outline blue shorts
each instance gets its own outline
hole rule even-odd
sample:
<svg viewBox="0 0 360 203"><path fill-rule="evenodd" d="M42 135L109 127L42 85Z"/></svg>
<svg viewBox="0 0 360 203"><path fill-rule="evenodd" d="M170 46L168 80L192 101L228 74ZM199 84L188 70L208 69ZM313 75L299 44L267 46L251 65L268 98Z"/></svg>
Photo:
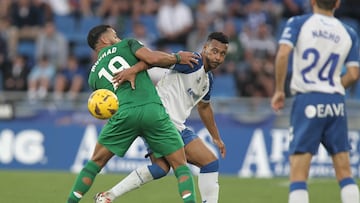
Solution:
<svg viewBox="0 0 360 203"><path fill-rule="evenodd" d="M184 130L180 132L182 139L185 145L186 145L198 137L193 131L187 128L184 129Z"/></svg>
<svg viewBox="0 0 360 203"><path fill-rule="evenodd" d="M320 143L324 146L328 153L332 155L340 152L349 151L351 148L349 143L347 121L344 96L339 94L309 93L304 94L299 94L295 96L291 112L290 121L290 142L289 153L292 154L309 152L313 155L317 153Z"/></svg>

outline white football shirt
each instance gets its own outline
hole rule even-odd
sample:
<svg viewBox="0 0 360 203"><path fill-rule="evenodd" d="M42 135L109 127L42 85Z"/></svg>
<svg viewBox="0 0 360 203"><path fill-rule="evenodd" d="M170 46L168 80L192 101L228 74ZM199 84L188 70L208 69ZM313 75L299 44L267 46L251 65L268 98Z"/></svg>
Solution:
<svg viewBox="0 0 360 203"><path fill-rule="evenodd" d="M292 75L290 87L293 94L311 92L336 93L345 94L344 88L341 84L341 73L344 66L359 66L359 50L356 49L358 42L358 37L355 31L350 27L345 25L335 17L331 17L318 14L309 14L307 15L297 16L289 19L284 29L279 43L287 44L295 48L293 50L291 69L292 67Z"/></svg>
<svg viewBox="0 0 360 203"><path fill-rule="evenodd" d="M205 72L202 61L203 60L199 59L199 64L192 68L187 65L176 64L157 84L156 88L164 106L173 122L178 130L181 131L185 129L185 121L189 116L192 110L201 100L204 102L210 102L210 94L212 83L212 76L211 72Z"/></svg>

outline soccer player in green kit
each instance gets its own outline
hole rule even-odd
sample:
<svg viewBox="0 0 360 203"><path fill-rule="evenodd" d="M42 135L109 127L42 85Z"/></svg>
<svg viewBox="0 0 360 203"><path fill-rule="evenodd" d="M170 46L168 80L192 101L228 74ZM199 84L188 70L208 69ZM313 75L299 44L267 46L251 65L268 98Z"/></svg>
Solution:
<svg viewBox="0 0 360 203"><path fill-rule="evenodd" d="M91 69L88 82L91 88L95 90L104 88L113 91L117 96L120 104L119 109L108 121L101 131L92 156L78 175L74 184L68 197L67 203L75 203L80 201L83 196L90 188L96 176L114 154L122 158L130 146L136 138L140 135L146 140L156 157L165 157L173 169L178 182L178 187L180 195L184 203L196 203L196 196L194 182L191 172L186 165L186 160L184 150L184 144L179 133L173 124L165 110L154 86L149 76L146 71L140 72L136 78L136 90L132 89L130 84L122 85L118 89L112 80L114 73L118 72L124 69L130 68L138 63L145 63L153 65L166 67L177 63L193 65L193 63L197 63L197 56L190 52L181 52L174 54L170 54L158 51L153 51L145 47L135 39L126 39L120 40L117 36L113 28L107 25L99 25L90 30L87 38L89 46L98 53L98 58Z"/></svg>

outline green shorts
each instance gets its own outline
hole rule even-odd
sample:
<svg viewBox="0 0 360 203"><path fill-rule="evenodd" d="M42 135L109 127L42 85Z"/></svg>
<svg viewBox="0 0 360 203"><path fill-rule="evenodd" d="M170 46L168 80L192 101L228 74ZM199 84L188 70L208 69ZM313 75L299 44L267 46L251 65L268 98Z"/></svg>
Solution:
<svg viewBox="0 0 360 203"><path fill-rule="evenodd" d="M154 152L154 157L162 157L171 154L184 146L184 144L179 133L170 119L164 108L161 104L153 103L144 105L125 109L124 109L113 115L105 125L101 131L97 141L119 157L123 157L133 142L138 136L142 136L148 144L150 149Z"/></svg>

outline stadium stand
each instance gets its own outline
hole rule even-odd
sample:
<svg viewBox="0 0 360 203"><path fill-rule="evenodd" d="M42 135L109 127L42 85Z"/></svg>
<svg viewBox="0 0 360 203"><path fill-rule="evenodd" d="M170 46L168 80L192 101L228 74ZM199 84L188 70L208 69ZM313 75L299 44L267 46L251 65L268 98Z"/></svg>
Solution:
<svg viewBox="0 0 360 203"><path fill-rule="evenodd" d="M156 9L149 13L144 12L141 8L135 9L131 6L143 6L145 5L133 4L129 1L129 7L122 7L115 13L110 13L110 10L102 15L101 16L94 12L90 15L86 15L79 10L80 13L71 12L66 15L60 15L54 12L53 17L57 30L64 34L70 43L70 48L69 53L73 54L81 60L86 58L84 66L87 67L86 63L90 62L92 51L88 46L85 37L90 28L105 21L109 17L116 16L118 17L119 27L122 29L117 31L121 37L127 37L131 34L133 22L139 20L145 25L147 32L158 38L160 35L158 28L157 29ZM218 95L228 97L236 96L237 88L233 83L233 78L228 72L224 71L221 75L216 75L214 95ZM221 21L225 22L226 19L233 19L235 24L237 33L240 34L246 22L245 13L237 13L243 15L233 15L231 11L218 16L209 27L214 31L214 29L221 29ZM34 61L35 45L32 41L20 41L17 50L20 54L26 55ZM198 7L200 3L205 2L210 5L213 1L187 0L181 0L192 9L192 13L195 18L198 14L202 12ZM360 28L359 21L355 19L343 12L341 18L345 24L350 24L359 34ZM287 18L284 17L277 20L276 27L272 27L273 32L272 33L277 41L280 37L281 31L285 25ZM187 46L176 44L172 44L167 47L167 51L174 52L182 50L187 50ZM360 99L360 84L357 84L352 90L348 97L356 99ZM233 6L232 1L224 1L227 7ZM248 0L246 1L240 1L245 3L244 6L252 1ZM139 15L133 15L135 10L139 12L140 11ZM4 30L0 29L0 34L3 34ZM192 30L196 30L196 26L193 26ZM264 4L264 9L266 9L266 5ZM268 1L260 1L265 3ZM273 1L278 3L281 1ZM96 4L94 8L96 12ZM237 9L241 8L233 8Z"/></svg>

